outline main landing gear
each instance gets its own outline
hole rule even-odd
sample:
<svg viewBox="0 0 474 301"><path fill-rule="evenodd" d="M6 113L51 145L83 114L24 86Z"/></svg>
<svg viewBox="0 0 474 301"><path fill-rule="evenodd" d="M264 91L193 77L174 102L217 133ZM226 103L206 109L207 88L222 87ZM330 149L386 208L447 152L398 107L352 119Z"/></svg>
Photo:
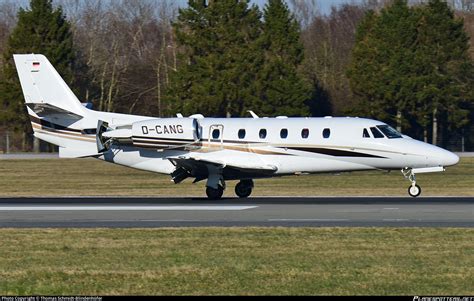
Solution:
<svg viewBox="0 0 474 301"><path fill-rule="evenodd" d="M252 190L254 186L254 184L252 180L242 180L236 185L235 190L236 195L240 198L247 198L252 192Z"/></svg>
<svg viewBox="0 0 474 301"><path fill-rule="evenodd" d="M221 198L225 189L226 188L224 179L222 173L222 166L217 166L209 165L207 166L209 174L207 180L206 187L206 193L209 199L216 200Z"/></svg>
<svg viewBox="0 0 474 301"><path fill-rule="evenodd" d="M415 174L411 168L404 168L406 169L402 169L401 171L405 178L409 180L411 183L411 184L408 188L408 194L413 197L418 197L421 193L421 188L420 186L416 184L416 178Z"/></svg>
<svg viewBox="0 0 474 301"><path fill-rule="evenodd" d="M235 187L235 191L236 195L240 198L247 198L252 192L252 190L254 186L254 184L252 180L241 180ZM214 200L221 199L223 195L223 193L225 189L225 182L222 180L220 180L216 187L207 186L206 189L206 193L209 199Z"/></svg>
<svg viewBox="0 0 474 301"><path fill-rule="evenodd" d="M216 200L216 199L220 199L222 196L224 191L224 187L220 185L219 184L217 188L207 187L206 189L206 193L209 199Z"/></svg>

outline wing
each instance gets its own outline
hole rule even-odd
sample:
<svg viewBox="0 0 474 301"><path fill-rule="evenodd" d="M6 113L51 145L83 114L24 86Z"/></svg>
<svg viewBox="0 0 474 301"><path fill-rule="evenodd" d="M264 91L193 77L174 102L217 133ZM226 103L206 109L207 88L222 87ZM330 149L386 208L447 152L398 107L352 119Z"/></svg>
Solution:
<svg viewBox="0 0 474 301"><path fill-rule="evenodd" d="M193 154L189 154L171 157L167 157L177 168L175 172L172 174L173 182L178 183L186 178L191 176L196 178L195 182L208 178L209 168L217 168L222 169L222 173L225 179L231 180L233 179L267 177L273 175L278 169L276 165L266 164L257 158L253 157L228 156L227 158L215 158L203 157Z"/></svg>

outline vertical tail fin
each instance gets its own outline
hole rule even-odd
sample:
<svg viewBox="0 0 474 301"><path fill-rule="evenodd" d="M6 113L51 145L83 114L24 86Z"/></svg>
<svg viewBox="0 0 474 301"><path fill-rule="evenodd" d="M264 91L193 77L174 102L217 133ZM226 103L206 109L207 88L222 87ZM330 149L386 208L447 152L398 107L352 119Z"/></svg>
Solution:
<svg viewBox="0 0 474 301"><path fill-rule="evenodd" d="M77 157L97 155L97 151L95 133L95 125L98 122L91 118L85 124L85 117L90 117L90 111L84 107L45 56L36 54L29 54L25 55L14 55L14 59L32 126L35 136L40 139L59 146L60 157ZM87 125L94 122L94 128L90 129Z"/></svg>
<svg viewBox="0 0 474 301"><path fill-rule="evenodd" d="M45 56L38 54L15 54L14 59L28 111L34 132L35 137L59 146L60 157L81 157L102 155L99 151L104 146L96 139L98 122L120 125L128 125L137 120L149 119L151 117L128 115L90 110L84 107Z"/></svg>
<svg viewBox="0 0 474 301"><path fill-rule="evenodd" d="M27 107L37 114L46 114L51 113L64 114L68 114L72 117L80 118L84 115L85 111L84 107L45 56L38 54L14 55L14 59Z"/></svg>

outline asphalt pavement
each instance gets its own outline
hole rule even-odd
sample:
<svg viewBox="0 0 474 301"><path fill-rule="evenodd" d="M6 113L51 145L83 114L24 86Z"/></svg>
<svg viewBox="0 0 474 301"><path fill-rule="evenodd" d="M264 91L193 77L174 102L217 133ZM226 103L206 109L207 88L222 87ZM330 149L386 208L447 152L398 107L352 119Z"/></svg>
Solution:
<svg viewBox="0 0 474 301"><path fill-rule="evenodd" d="M124 227L205 227L214 226L235 227L258 226L311 227L333 226L346 227L474 227L474 197L421 197L417 198L405 197L257 197L245 199L229 198L213 201L203 198L185 198L103 197L70 197L60 198L41 197L37 198L0 198L0 227L51 227L55 228L72 227Z"/></svg>

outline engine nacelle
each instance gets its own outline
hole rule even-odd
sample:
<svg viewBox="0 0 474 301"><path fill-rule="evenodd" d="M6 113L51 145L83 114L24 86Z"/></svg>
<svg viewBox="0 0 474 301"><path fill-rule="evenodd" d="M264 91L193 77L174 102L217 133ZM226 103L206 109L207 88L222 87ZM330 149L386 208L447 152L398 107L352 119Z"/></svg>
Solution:
<svg viewBox="0 0 474 301"><path fill-rule="evenodd" d="M194 149L200 147L199 143L201 136L201 128L197 119L187 118L161 118L159 119L155 119L136 122L132 124L132 141L134 146L140 147L160 149Z"/></svg>

